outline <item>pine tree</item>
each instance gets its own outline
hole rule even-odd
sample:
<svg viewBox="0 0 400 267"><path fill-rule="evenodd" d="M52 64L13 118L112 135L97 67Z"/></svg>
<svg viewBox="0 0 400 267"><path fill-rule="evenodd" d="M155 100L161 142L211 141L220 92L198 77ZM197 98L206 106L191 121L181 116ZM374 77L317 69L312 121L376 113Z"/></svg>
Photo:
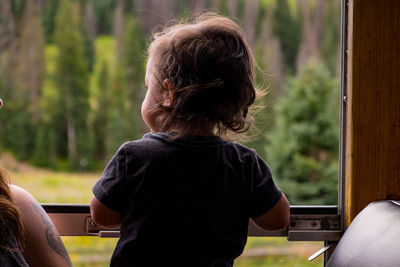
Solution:
<svg viewBox="0 0 400 267"><path fill-rule="evenodd" d="M13 3L16 12L20 12L18 26L18 36L14 41L10 50L11 63L8 81L3 86L8 86L6 96L7 105L3 111L6 113L7 118L3 123L3 136L2 141L8 148L12 150L19 159L28 160L32 155L36 131L35 126L39 118L39 98L44 72L43 57L44 39L41 24L35 11L36 9L34 2L30 1L26 3L27 4L17 1Z"/></svg>
<svg viewBox="0 0 400 267"><path fill-rule="evenodd" d="M124 93L128 97L125 101L125 106L126 108L124 117L126 120L125 134L126 138L139 138L143 131L143 125L141 117L141 104L144 93L144 77L145 59L143 38L136 21L135 17L131 15L127 15L125 18L125 29L123 37L120 63L122 68Z"/></svg>
<svg viewBox="0 0 400 267"><path fill-rule="evenodd" d="M267 138L269 142L266 148L267 160L271 167L279 185L287 195L292 204L332 204L337 203L337 185L339 120L338 107L339 83L337 79L332 78L328 70L321 66L315 66L309 65L300 72L298 77L292 78L276 107L276 123L275 128L268 132Z"/></svg>
<svg viewBox="0 0 400 267"><path fill-rule="evenodd" d="M44 14L42 19L43 21L43 26L46 38L46 42L49 43L53 41L53 37L55 26L55 19L57 12L59 4L59 1L45 1L44 4Z"/></svg>
<svg viewBox="0 0 400 267"><path fill-rule="evenodd" d="M97 30L98 34L110 34L112 30L113 16L114 15L112 11L115 7L115 0L101 0L103 1L95 0L91 0L93 4L94 11L96 15L97 26Z"/></svg>
<svg viewBox="0 0 400 267"><path fill-rule="evenodd" d="M324 24L324 32L321 55L324 61L327 66L332 73L339 74L339 65L340 37L340 3L337 1L331 0L327 1L326 16L326 20Z"/></svg>
<svg viewBox="0 0 400 267"><path fill-rule="evenodd" d="M107 143L107 147L108 155L109 156L116 152L118 148L124 141L128 140L133 139L133 137L127 138L125 134L126 131L125 128L129 122L125 120L126 108L125 102L126 104L127 97L125 89L123 85L123 79L124 75L121 67L117 67L112 77L111 83L110 106L110 110L108 115L109 119L107 126L107 131L109 134L109 139Z"/></svg>
<svg viewBox="0 0 400 267"><path fill-rule="evenodd" d="M94 153L97 160L103 163L107 160L107 149L108 137L109 135L108 130L110 106L110 99L111 97L108 64L104 60L101 65L99 74L97 82L97 88L98 90L96 98L96 106L94 110L93 128L94 148Z"/></svg>
<svg viewBox="0 0 400 267"><path fill-rule="evenodd" d="M57 48L54 44L46 45L45 51L46 65L46 71L40 98L40 105L41 115L36 127L35 147L33 152L32 163L39 166L57 168L57 159L61 157L67 157L67 151L63 145L65 145L64 138L57 138L62 128L59 124L65 120L59 120L63 115L63 111L59 104L60 98L56 78L55 71L57 55ZM61 152L57 150L57 144L60 143Z"/></svg>
<svg viewBox="0 0 400 267"><path fill-rule="evenodd" d="M58 102L61 112L55 119L64 124L59 126L59 137L67 136L68 158L70 168L84 168L88 167L91 145L87 122L87 118L89 109L88 70L88 64L85 55L81 24L79 20L79 14L74 14L72 3L67 0L62 0L60 4L59 11L56 18L55 43L58 49L57 59L56 74L57 87L59 91L58 96Z"/></svg>
<svg viewBox="0 0 400 267"><path fill-rule="evenodd" d="M227 2L226 0L218 0L217 5L217 9L221 14L225 16L229 16L229 12Z"/></svg>
<svg viewBox="0 0 400 267"><path fill-rule="evenodd" d="M283 53L285 65L288 72L292 74L295 70L296 57L298 52L301 36L301 26L299 17L292 14L289 7L287 0L277 0L275 9L273 14L272 25L272 32L279 40L281 45L281 49Z"/></svg>

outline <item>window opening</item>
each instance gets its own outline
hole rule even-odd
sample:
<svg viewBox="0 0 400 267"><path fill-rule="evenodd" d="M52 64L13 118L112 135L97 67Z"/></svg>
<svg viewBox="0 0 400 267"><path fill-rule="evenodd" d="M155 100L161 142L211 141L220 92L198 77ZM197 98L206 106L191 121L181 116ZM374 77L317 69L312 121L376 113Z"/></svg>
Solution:
<svg viewBox="0 0 400 267"><path fill-rule="evenodd" d="M139 111L144 92L143 77L145 62L146 37L154 26L175 17L182 17L207 8L235 18L244 29L251 44L259 69L256 74L257 85L269 91L268 97L258 103L266 107L256 116L260 139L246 144L257 149L258 153L271 165L276 183L284 190L293 205L334 205L338 204L337 187L338 170L342 174L344 169L339 169L338 159L343 159L339 146L339 134L343 135L345 117L342 112L339 131L339 100L345 98L345 89L339 96L339 75L341 70L341 85L345 85L345 64L340 65L340 18L341 0L296 1L292 0L258 1L247 0L227 1L136 1L134 6L128 1L110 0L78 2L70 1L45 1L41 4L28 1L4 1L0 3L1 10L10 10L0 21L0 95L6 103L0 113L0 158L3 166L9 169L13 182L27 189L42 203L88 203L91 196L91 189L109 158L124 141L138 138L147 130L141 122ZM342 213L342 199L343 181L339 181L339 207L321 207L317 214L312 207L292 207L294 216L300 216L291 230L302 231L309 241L312 219L320 227L325 219L330 219L328 228L315 229L314 239L325 240L321 230L329 231L331 242L341 229L333 225L340 218L333 215ZM78 215L85 218L75 225L86 223L88 211L85 205L44 205L47 211L60 222L69 216ZM73 88L81 88L71 96L63 67L74 80ZM342 6L342 33L346 32L346 5ZM280 234L299 239L301 232ZM301 215L313 215L307 219ZM78 233L72 228L71 235ZM342 137L340 148L344 147Z"/></svg>

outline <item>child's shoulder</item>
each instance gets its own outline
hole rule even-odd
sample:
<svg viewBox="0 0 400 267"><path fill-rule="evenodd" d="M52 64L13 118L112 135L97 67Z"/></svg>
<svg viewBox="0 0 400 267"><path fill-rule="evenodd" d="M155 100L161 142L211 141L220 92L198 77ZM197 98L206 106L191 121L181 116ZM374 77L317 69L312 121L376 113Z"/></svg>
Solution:
<svg viewBox="0 0 400 267"><path fill-rule="evenodd" d="M160 145L160 140L157 140L157 138L154 138L154 134L152 133L147 133L140 139L125 142L120 146L119 150L124 150L125 152L133 150L148 149L153 149L158 145Z"/></svg>

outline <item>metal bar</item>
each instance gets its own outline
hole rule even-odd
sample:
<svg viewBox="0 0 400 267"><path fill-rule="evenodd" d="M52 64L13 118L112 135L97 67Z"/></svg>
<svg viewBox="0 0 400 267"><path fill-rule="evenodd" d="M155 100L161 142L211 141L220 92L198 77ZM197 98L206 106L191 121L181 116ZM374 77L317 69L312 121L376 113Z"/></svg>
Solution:
<svg viewBox="0 0 400 267"><path fill-rule="evenodd" d="M41 205L45 211L49 214L54 213L83 213L90 214L90 206L87 204L46 204L42 203Z"/></svg>
<svg viewBox="0 0 400 267"><path fill-rule="evenodd" d="M250 236L276 236L287 237L292 241L336 241L341 236L340 225L340 216L335 213L338 207L330 206L295 206L290 208L292 213L290 220L290 224L288 228L277 231L267 231L263 230L257 226L250 220L248 234ZM49 215L61 235L66 236L88 236L111 237L119 237L119 229L109 229L96 224L90 217L90 209L89 205L83 205L41 204ZM319 214L317 212L326 212Z"/></svg>
<svg viewBox="0 0 400 267"><path fill-rule="evenodd" d="M345 198L346 190L345 186L346 164L346 138L347 126L347 93L347 78L348 69L347 71L348 51L348 19L349 0L342 0L341 5L341 74L341 91L340 112L339 155L339 166L338 189L338 213L341 217L341 221L340 223L342 232L345 230Z"/></svg>
<svg viewBox="0 0 400 267"><path fill-rule="evenodd" d="M342 235L342 231L338 230L291 230L293 231L288 231L288 240L291 241L338 241Z"/></svg>
<svg viewBox="0 0 400 267"><path fill-rule="evenodd" d="M51 204L43 203L42 206L47 213L85 213L90 214L90 206L86 204ZM338 206L290 206L290 212L292 215L309 214L338 214Z"/></svg>

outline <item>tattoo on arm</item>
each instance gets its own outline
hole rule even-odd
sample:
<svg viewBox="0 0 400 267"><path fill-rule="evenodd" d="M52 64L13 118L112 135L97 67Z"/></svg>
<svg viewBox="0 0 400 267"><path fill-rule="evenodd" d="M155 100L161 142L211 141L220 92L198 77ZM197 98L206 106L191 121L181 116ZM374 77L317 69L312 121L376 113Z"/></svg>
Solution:
<svg viewBox="0 0 400 267"><path fill-rule="evenodd" d="M55 228L53 224L43 209L38 203L31 201L33 208L37 211L46 227L45 230L46 239L50 247L58 254L63 257L70 267L72 264L69 257L65 247L59 235L55 234L54 229L55 231Z"/></svg>

